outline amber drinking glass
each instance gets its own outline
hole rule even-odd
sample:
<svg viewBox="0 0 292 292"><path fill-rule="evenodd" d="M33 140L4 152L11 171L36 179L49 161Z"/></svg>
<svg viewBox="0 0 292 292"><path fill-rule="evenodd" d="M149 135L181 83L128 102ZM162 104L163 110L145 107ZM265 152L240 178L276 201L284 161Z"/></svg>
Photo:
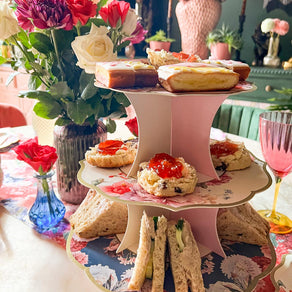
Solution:
<svg viewBox="0 0 292 292"><path fill-rule="evenodd" d="M276 211L276 207L281 181L282 183L283 178L291 172L292 168L292 113L286 112L270 111L272 112L265 112L260 115L259 127L261 147L264 158L274 175L276 184L275 189L274 200L272 210L262 210L258 211L264 218L268 220L271 226L271 232L282 234L288 233L292 231L292 221L287 216Z"/></svg>

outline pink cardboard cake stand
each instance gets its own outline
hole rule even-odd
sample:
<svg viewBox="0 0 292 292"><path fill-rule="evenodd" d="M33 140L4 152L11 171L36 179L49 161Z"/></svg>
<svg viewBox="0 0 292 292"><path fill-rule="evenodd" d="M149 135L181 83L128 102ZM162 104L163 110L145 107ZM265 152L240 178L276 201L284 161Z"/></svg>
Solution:
<svg viewBox="0 0 292 292"><path fill-rule="evenodd" d="M183 157L185 161L194 166L198 173L199 181L211 179L219 179L212 162L209 148L210 138L210 131L215 114L222 103L229 95L225 93L187 94L176 94L157 91L143 92L133 92L124 92L131 102L136 112L139 128L139 145L136 158L128 174L135 177L140 163L144 161L148 161L157 153L165 152L176 157Z"/></svg>
<svg viewBox="0 0 292 292"><path fill-rule="evenodd" d="M199 182L214 179L220 179L213 165L210 153L210 133L213 120L216 113L222 103L229 95L256 89L248 83L243 83L228 91L191 93L170 93L159 87L154 88L114 90L122 92L128 97L136 112L139 130L139 144L135 160L126 176L135 178L141 162L148 161L157 153L165 152L175 157L183 157L186 162L194 166L197 171ZM165 206L156 206L150 203L141 205L128 202L128 222L126 232L121 238L121 243L117 252L127 249L137 252L139 240L140 221L144 211L150 216L158 216L165 215L169 220L186 219L190 223L202 257L212 251L225 257L217 232L217 217L218 207L216 206L202 208L194 206L183 210L170 210Z"/></svg>

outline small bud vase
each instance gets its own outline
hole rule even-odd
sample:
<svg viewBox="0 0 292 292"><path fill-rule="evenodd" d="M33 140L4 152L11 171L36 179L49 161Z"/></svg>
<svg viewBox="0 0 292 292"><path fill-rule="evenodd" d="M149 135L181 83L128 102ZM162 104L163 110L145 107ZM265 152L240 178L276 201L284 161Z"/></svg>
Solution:
<svg viewBox="0 0 292 292"><path fill-rule="evenodd" d="M281 62L280 63L280 58L278 57L279 43L279 37L277 37L271 36L269 40L268 54L264 57L263 62L264 66L275 67L279 67Z"/></svg>
<svg viewBox="0 0 292 292"><path fill-rule="evenodd" d="M30 221L34 223L39 231L44 231L53 227L57 225L64 217L66 209L63 203L57 197L54 191L52 183L52 177L55 172L51 171L44 175L36 174L34 176L37 180L37 194L36 199L29 212L29 217Z"/></svg>

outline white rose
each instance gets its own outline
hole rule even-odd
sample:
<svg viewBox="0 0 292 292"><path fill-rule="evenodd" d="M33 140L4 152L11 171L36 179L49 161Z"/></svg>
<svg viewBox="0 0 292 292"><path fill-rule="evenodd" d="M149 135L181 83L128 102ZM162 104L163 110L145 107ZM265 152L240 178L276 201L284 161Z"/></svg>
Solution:
<svg viewBox="0 0 292 292"><path fill-rule="evenodd" d="M133 33L136 28L137 24L137 18L138 18L134 9L129 9L128 13L127 14L124 22L122 26L122 32L128 36L129 36Z"/></svg>
<svg viewBox="0 0 292 292"><path fill-rule="evenodd" d="M103 62L116 60L117 56L116 53L113 53L113 44L110 38L107 36L108 30L105 26L98 27L92 24L90 32L88 35L78 36L71 44L72 48L76 55L78 60L77 64L80 68L85 69L85 72L89 74L94 74L95 70L96 62Z"/></svg>
<svg viewBox="0 0 292 292"><path fill-rule="evenodd" d="M20 31L20 28L18 24L17 19L12 8L9 7L9 3L5 0L4 1L0 1L0 39L4 41L5 40Z"/></svg>

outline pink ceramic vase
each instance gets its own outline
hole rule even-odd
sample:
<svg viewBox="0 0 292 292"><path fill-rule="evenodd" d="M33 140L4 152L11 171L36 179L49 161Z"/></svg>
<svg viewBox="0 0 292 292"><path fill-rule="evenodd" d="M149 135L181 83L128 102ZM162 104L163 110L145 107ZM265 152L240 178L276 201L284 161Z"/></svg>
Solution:
<svg viewBox="0 0 292 292"><path fill-rule="evenodd" d="M210 57L211 59L220 60L230 60L231 58L231 52L229 51L229 47L227 43L215 43L210 46L211 55Z"/></svg>
<svg viewBox="0 0 292 292"><path fill-rule="evenodd" d="M167 42L155 41L150 41L149 43L150 49L151 49L155 51L159 51L163 49L168 52L170 50L171 42Z"/></svg>
<svg viewBox="0 0 292 292"><path fill-rule="evenodd" d="M215 28L219 21L221 14L221 2L218 0L179 0L175 10L181 34L181 47L183 52L189 54L196 54L203 59L206 59L208 55L208 49L206 45L206 38L209 32L210 32Z"/></svg>

